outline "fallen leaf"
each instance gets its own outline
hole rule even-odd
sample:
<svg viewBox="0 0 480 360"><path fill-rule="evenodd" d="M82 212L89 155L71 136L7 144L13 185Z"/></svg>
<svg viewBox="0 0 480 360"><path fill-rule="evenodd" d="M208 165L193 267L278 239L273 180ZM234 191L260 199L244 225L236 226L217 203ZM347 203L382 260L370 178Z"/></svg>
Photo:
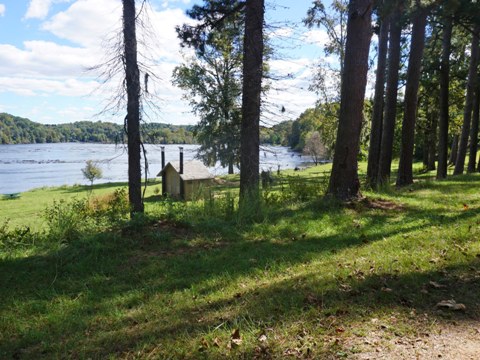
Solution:
<svg viewBox="0 0 480 360"><path fill-rule="evenodd" d="M437 309L438 308L442 308L451 310L456 311L464 311L466 310L466 306L464 304L460 303L456 303L456 301L454 300L443 300L436 304Z"/></svg>
<svg viewBox="0 0 480 360"><path fill-rule="evenodd" d="M335 331L338 333L342 333L345 332L345 329L341 327L338 328L337 327Z"/></svg>
<svg viewBox="0 0 480 360"><path fill-rule="evenodd" d="M383 292L387 292L389 293L394 291L390 288L386 287L382 287L381 290Z"/></svg>
<svg viewBox="0 0 480 360"><path fill-rule="evenodd" d="M287 356L291 356L298 357L302 354L301 353L298 349L294 348L296 349L286 349L283 353L283 355Z"/></svg>
<svg viewBox="0 0 480 360"><path fill-rule="evenodd" d="M204 350L208 349L209 345L206 339L204 338L202 338L200 342L200 347L199 345L198 351L206 351Z"/></svg>
<svg viewBox="0 0 480 360"><path fill-rule="evenodd" d="M215 337L213 341L213 345L216 347L220 347L220 339L219 341L218 337Z"/></svg>
<svg viewBox="0 0 480 360"><path fill-rule="evenodd" d="M468 205L464 203L463 206L463 210L468 210L469 208L469 206Z"/></svg>
<svg viewBox="0 0 480 360"><path fill-rule="evenodd" d="M263 334L259 336L258 340L261 342L266 342L267 338L268 337L264 334Z"/></svg>
<svg viewBox="0 0 480 360"><path fill-rule="evenodd" d="M241 345L242 341L239 329L235 329L232 333L231 335L230 344L230 348L232 348Z"/></svg>
<svg viewBox="0 0 480 360"><path fill-rule="evenodd" d="M434 281L430 281L429 283L433 288L438 289L446 288L448 286L440 284Z"/></svg>
<svg viewBox="0 0 480 360"><path fill-rule="evenodd" d="M238 329L234 329L234 330L231 335L231 339L239 339L241 338L240 334L240 330Z"/></svg>

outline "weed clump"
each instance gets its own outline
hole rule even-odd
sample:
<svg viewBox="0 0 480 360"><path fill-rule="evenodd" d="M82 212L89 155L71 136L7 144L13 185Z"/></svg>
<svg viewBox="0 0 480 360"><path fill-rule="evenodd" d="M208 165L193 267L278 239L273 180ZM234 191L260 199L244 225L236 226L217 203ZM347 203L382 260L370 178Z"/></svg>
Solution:
<svg viewBox="0 0 480 360"><path fill-rule="evenodd" d="M54 201L53 205L49 207L45 210L44 216L48 229L47 233L49 238L57 242L68 242L77 240L83 236L107 229L111 227L119 224L128 218L129 210L129 206L125 189L117 189L113 193L99 197L79 199Z"/></svg>

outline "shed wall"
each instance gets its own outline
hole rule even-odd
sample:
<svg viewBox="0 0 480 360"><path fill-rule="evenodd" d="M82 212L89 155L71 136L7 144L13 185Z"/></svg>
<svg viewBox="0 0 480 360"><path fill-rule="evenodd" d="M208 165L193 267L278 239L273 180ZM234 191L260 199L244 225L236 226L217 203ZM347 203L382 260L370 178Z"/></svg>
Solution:
<svg viewBox="0 0 480 360"><path fill-rule="evenodd" d="M179 197L180 195L180 181L181 181L180 177L176 171L171 167L167 167L165 176L166 184L166 192L170 195L174 197Z"/></svg>

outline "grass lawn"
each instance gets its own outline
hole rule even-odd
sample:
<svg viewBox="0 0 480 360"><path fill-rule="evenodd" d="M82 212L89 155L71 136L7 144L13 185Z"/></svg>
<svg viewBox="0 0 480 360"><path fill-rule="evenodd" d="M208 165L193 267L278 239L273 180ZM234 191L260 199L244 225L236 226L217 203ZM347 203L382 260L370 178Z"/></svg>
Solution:
<svg viewBox="0 0 480 360"><path fill-rule="evenodd" d="M146 199L148 219L83 236L73 241L56 242L51 239L10 250L0 246L0 358L13 359L66 358L189 359L242 358L358 358L371 354L371 358L414 358L421 349L414 344L426 344L447 329L463 329L467 335L480 327L480 217L479 174L451 177L445 181L432 181L432 173L418 175L414 185L398 190L388 188L379 193L365 192L366 200L343 205L327 198L307 198L325 187L324 174L330 167L321 166L294 173L285 182L264 193L264 210L250 209L258 215L256 222L246 222L229 208L226 196L204 202L186 204L157 201L150 186ZM23 194L21 199L0 201L0 219L11 217L10 226L27 225L37 230L43 229L41 213L52 199L83 196L85 187L37 189ZM100 195L113 191L117 185L96 185L94 195ZM449 357L436 348L424 354L426 358ZM233 178L222 186L226 194ZM443 306L437 306L442 300L455 300Z"/></svg>

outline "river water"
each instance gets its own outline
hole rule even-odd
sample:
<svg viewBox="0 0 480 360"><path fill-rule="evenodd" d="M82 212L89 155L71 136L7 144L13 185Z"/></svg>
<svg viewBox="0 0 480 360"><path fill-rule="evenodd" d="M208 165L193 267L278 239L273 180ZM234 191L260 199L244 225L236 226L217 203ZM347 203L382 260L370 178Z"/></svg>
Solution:
<svg viewBox="0 0 480 360"><path fill-rule="evenodd" d="M103 172L103 177L94 183L117 182L127 182L127 152L123 146L110 144L69 143L50 144L0 145L0 194L21 192L40 187L82 184L88 184L81 171L87 160L92 160L98 163ZM262 146L260 155L261 169L276 171L279 165L283 169L305 166L311 159L293 152L287 147ZM155 178L161 168L161 152L160 145L146 145L147 155L149 166L148 178ZM165 145L166 162L179 160L179 145ZM184 149L184 160L194 159L199 145L182 145ZM217 166L209 169L211 173L215 175L227 174L227 169Z"/></svg>

